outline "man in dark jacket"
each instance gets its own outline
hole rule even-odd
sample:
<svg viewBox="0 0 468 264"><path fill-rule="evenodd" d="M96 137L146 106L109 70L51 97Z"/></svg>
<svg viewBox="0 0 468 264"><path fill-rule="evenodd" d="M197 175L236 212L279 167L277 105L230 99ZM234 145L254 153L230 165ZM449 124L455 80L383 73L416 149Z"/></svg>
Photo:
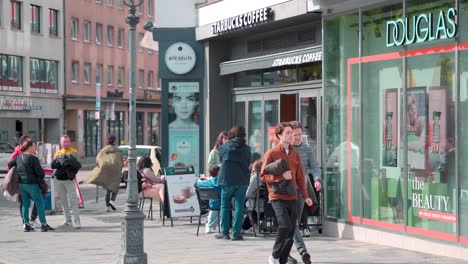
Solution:
<svg viewBox="0 0 468 264"><path fill-rule="evenodd" d="M222 187L221 202L221 233L215 237L221 239L230 239L229 232L230 222L231 200L235 198L235 204L233 224L232 240L242 240L243 238L240 234L241 225L243 220L244 204L247 190L250 180L250 172L249 168L251 156L251 152L250 148L246 143L245 137L246 137L244 126L236 125L230 129L229 134L230 140L221 146L220 150L221 168L218 183Z"/></svg>

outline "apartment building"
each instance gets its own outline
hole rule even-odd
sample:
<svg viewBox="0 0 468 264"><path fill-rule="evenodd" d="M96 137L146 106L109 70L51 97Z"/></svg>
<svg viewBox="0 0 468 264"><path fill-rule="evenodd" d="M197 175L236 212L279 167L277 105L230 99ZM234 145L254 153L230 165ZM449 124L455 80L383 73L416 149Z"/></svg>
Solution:
<svg viewBox="0 0 468 264"><path fill-rule="evenodd" d="M128 142L128 102L129 80L129 27L124 20L128 13L128 7L124 6L123 0L75 0L66 2L65 29L66 77L65 124L67 133L71 136L73 145L78 147L80 157L90 157L95 156L103 144L103 140L107 134L115 134L120 145ZM141 6L137 8L137 13L141 18L136 31L137 38L136 65L137 115L137 144L159 145L160 113L160 104L157 78L158 74L158 55L155 51L138 46L145 33L143 25L149 21L154 21L154 5L153 0L145 0ZM101 113L96 113L97 108Z"/></svg>
<svg viewBox="0 0 468 264"><path fill-rule="evenodd" d="M36 0L32 1L0 0L0 141L4 141L14 145L19 137L27 134L37 141L58 142L63 126L63 110L62 97L64 89L63 66L64 49L63 40L64 36L62 24L63 12L63 0Z"/></svg>

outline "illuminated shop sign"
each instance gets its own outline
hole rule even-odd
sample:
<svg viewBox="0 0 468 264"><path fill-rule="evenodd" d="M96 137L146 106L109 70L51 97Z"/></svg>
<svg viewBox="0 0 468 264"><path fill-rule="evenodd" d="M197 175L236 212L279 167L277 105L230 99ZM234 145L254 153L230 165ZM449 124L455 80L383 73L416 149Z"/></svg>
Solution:
<svg viewBox="0 0 468 264"><path fill-rule="evenodd" d="M313 52L300 55L284 57L284 58L275 59L273 62L272 67L276 67L288 65L297 65L307 63L309 63L322 60L322 51L316 51L318 52Z"/></svg>
<svg viewBox="0 0 468 264"><path fill-rule="evenodd" d="M210 30L214 34L218 34L248 27L257 25L257 24L272 20L273 18L273 12L271 8L262 8L250 12L229 18L213 23Z"/></svg>
<svg viewBox="0 0 468 264"><path fill-rule="evenodd" d="M386 28L386 46L388 47L406 45L410 45L410 44L436 40L444 38L452 38L456 36L457 32L457 21L456 23L457 12L455 8L451 8L446 11L441 10L437 16L432 13L422 14L409 18L387 21Z"/></svg>

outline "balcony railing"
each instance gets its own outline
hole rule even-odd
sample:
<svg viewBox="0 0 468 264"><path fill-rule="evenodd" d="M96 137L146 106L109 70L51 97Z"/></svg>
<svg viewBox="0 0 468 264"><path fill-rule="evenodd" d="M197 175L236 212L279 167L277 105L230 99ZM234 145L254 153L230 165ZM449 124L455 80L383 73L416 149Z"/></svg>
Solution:
<svg viewBox="0 0 468 264"><path fill-rule="evenodd" d="M40 28L39 24L31 24L31 32L36 33L40 33Z"/></svg>
<svg viewBox="0 0 468 264"><path fill-rule="evenodd" d="M21 24L20 22L15 20L11 20L10 24L12 29L16 29L20 30L21 28Z"/></svg>
<svg viewBox="0 0 468 264"><path fill-rule="evenodd" d="M49 35L52 36L58 36L58 32L57 28L53 27L50 27L49 30Z"/></svg>

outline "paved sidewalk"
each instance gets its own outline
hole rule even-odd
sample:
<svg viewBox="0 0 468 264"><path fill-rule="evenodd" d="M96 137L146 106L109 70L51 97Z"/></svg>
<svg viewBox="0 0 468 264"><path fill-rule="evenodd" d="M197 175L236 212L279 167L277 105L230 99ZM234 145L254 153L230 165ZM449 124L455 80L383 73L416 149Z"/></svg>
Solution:
<svg viewBox="0 0 468 264"><path fill-rule="evenodd" d="M0 264L57 263L116 263L120 249L120 214L124 208L126 198L125 190L121 189L117 200L118 208L118 213L106 213L103 199L104 191L100 191L101 197L99 204L95 204L95 187L91 185L83 185L81 189L85 198L85 208L80 210L83 229L77 230L58 230L54 232L42 233L38 231L30 233L23 233L16 203L8 202L1 195L0 202ZM202 225L200 237L196 237L196 221L191 225L188 218L174 220L174 228L169 225L163 226L159 218L158 204L154 213L155 221L145 220L144 236L145 240L145 251L148 255L148 263L221 263L225 264L250 263L267 263L273 243L273 237L246 237L245 241L221 241L214 239L213 234L205 235ZM313 263L444 263L464 263L464 261L382 246L315 235L305 241L311 253ZM48 222L53 228L63 221L63 215L52 215L47 217ZM293 256L299 257L293 249Z"/></svg>

